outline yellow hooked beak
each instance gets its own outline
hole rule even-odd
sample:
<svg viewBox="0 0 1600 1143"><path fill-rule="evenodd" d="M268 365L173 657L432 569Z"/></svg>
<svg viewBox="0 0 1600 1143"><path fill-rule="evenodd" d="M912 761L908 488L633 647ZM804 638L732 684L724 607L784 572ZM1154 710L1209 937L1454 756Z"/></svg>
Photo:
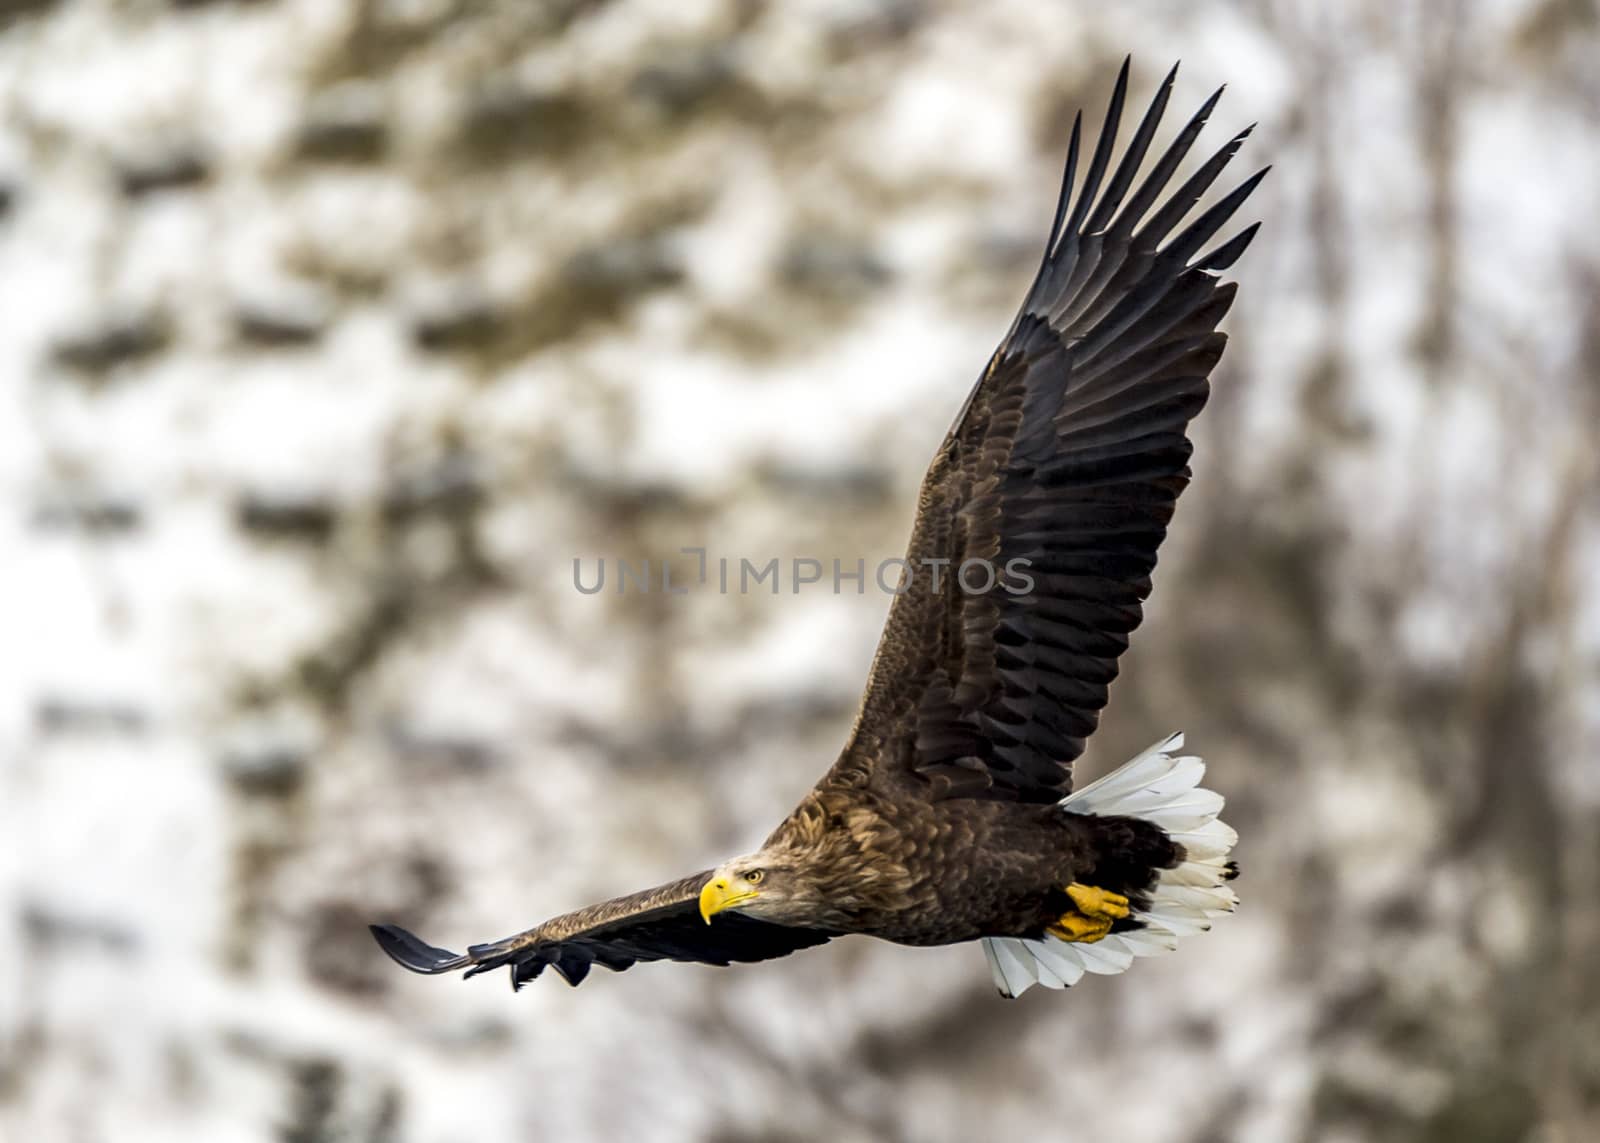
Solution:
<svg viewBox="0 0 1600 1143"><path fill-rule="evenodd" d="M711 880L703 888L699 897L699 908L702 918L709 925L714 914L754 898L760 894L754 888L745 888L742 883L737 889L725 878L718 877Z"/></svg>

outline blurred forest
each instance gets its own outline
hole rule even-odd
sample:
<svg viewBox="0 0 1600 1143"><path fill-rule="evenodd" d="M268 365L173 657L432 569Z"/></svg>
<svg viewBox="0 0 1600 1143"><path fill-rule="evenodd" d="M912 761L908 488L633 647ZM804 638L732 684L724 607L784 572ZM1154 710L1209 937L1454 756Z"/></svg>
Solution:
<svg viewBox="0 0 1600 1143"><path fill-rule="evenodd" d="M1600 6L1593 0L1241 0L1206 4L916 0L0 0L0 1133L5 1140L405 1141L1055 1139L1571 1143L1600 1137ZM998 1000L978 949L907 950L853 939L753 969L646 966L568 987L412 978L381 958L364 925L392 919L452 948L509 934L564 909L676 877L753 846L832 760L848 727L888 600L880 593L578 593L573 558L884 557L902 550L922 469L1022 297L1043 242L1073 111L1098 122L1117 64L1133 51L1136 104L1181 57L1172 122L1229 84L1201 148L1259 120L1228 185L1269 161L1223 362L1151 606L1080 774L1093 776L1177 728L1207 760L1242 837L1242 911L1176 955L1058 993Z"/></svg>

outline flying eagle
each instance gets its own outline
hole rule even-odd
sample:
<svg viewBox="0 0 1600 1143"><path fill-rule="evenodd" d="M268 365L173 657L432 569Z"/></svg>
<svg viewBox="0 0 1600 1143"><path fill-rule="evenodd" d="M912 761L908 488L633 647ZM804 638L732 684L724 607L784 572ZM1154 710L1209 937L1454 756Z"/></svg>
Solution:
<svg viewBox="0 0 1600 1143"><path fill-rule="evenodd" d="M1073 196L1083 115L1074 124L1060 193L1043 259L1021 309L940 447L921 487L901 591L893 602L850 737L836 763L756 852L662 886L565 914L512 937L453 954L390 924L371 927L382 949L404 968L426 974L508 968L517 988L550 966L574 986L597 964L619 972L640 961L671 960L723 965L776 958L848 933L914 946L981 940L997 989L1010 998L1036 983L1061 989L1087 973L1120 973L1137 957L1166 950L1234 907L1233 830L1217 819L1224 799L1198 786L1204 767L1175 734L1096 783L1071 793L1071 767L1095 727L1141 608L1175 502L1190 479L1188 425L1205 403L1226 336L1216 330L1237 289L1219 278L1250 244L1259 224L1209 246L1267 171L1259 171L1178 230L1250 132L1240 131L1169 194L1168 187L1222 93L1212 94L1137 182L1177 75L1167 75L1114 170L1111 164L1129 77L1124 63L1082 185ZM1002 571L989 591L972 592L925 569L960 569L971 560Z"/></svg>

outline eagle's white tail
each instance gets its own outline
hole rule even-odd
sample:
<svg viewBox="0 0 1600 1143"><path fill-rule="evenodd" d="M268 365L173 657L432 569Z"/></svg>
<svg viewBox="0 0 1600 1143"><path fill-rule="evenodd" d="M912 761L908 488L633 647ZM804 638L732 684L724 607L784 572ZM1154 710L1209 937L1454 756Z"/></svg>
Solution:
<svg viewBox="0 0 1600 1143"><path fill-rule="evenodd" d="M1234 872L1227 855L1238 838L1235 831L1217 818L1223 807L1223 796L1198 786L1206 768L1198 756L1174 756L1183 746L1183 734L1174 734L1097 781L1069 795L1060 805L1070 813L1140 817L1159 826L1187 850L1186 860L1175 868L1162 871L1147 908L1135 908L1131 917L1144 923L1142 928L1109 934L1094 943L1067 942L1048 935L1040 939L986 938L982 941L995 984L1003 996L1015 997L1036 983L1058 989L1075 984L1085 972L1114 975L1127 969L1135 958L1174 949L1180 938L1209 929L1213 918L1234 909L1238 898L1228 883Z"/></svg>

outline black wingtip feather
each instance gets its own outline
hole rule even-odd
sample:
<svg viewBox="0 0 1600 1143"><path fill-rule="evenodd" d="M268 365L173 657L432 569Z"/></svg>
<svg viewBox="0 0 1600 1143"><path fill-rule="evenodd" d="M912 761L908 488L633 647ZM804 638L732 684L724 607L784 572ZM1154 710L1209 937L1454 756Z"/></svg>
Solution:
<svg viewBox="0 0 1600 1143"><path fill-rule="evenodd" d="M1057 204L1041 263L1040 272L1044 270L1057 248L1062 232L1076 175L1076 168L1081 138L1082 114L1081 108L1075 115Z"/></svg>
<svg viewBox="0 0 1600 1143"><path fill-rule="evenodd" d="M1118 74L1086 176L1070 218L1066 224L1066 232L1074 234L1080 230L1099 192L1101 183L1113 152L1126 99L1130 70L1131 55L1124 62Z"/></svg>
<svg viewBox="0 0 1600 1143"><path fill-rule="evenodd" d="M1156 130L1164 114L1174 87L1177 70L1175 66L1158 88L1099 203L1084 225L1090 233L1107 228L1121 206L1132 181L1145 157Z"/></svg>
<svg viewBox="0 0 1600 1143"><path fill-rule="evenodd" d="M1119 67L1117 80L1114 87L1125 91L1131 71L1132 52L1125 55Z"/></svg>
<svg viewBox="0 0 1600 1143"><path fill-rule="evenodd" d="M1246 250L1261 227L1260 221L1251 224L1237 235L1202 257L1195 268L1214 273L1221 273L1230 268Z"/></svg>
<svg viewBox="0 0 1600 1143"><path fill-rule="evenodd" d="M555 961L553 965L558 974L562 976L569 986L576 987L583 981L588 974L592 966L592 960L582 957L565 957Z"/></svg>
<svg viewBox="0 0 1600 1143"><path fill-rule="evenodd" d="M1136 241L1151 247L1160 242L1190 211L1215 181L1243 144L1248 133L1247 129L1230 139L1197 169L1145 223L1136 236ZM1187 251L1173 255L1185 260L1220 228L1265 175L1262 171L1248 179L1163 247L1163 251Z"/></svg>
<svg viewBox="0 0 1600 1143"><path fill-rule="evenodd" d="M1249 177L1210 208L1167 244L1162 252L1186 260L1218 231L1231 217L1262 181L1271 168L1263 168Z"/></svg>
<svg viewBox="0 0 1600 1143"><path fill-rule="evenodd" d="M429 945L399 926L386 924L372 924L369 929L384 952L399 965L415 973L434 975L465 967L471 963L469 957Z"/></svg>
<svg viewBox="0 0 1600 1143"><path fill-rule="evenodd" d="M1118 217L1115 227L1130 234L1158 199L1169 181L1207 123L1225 89L1220 86L1190 118L1155 163ZM1173 219L1166 227L1175 223L1178 219Z"/></svg>

